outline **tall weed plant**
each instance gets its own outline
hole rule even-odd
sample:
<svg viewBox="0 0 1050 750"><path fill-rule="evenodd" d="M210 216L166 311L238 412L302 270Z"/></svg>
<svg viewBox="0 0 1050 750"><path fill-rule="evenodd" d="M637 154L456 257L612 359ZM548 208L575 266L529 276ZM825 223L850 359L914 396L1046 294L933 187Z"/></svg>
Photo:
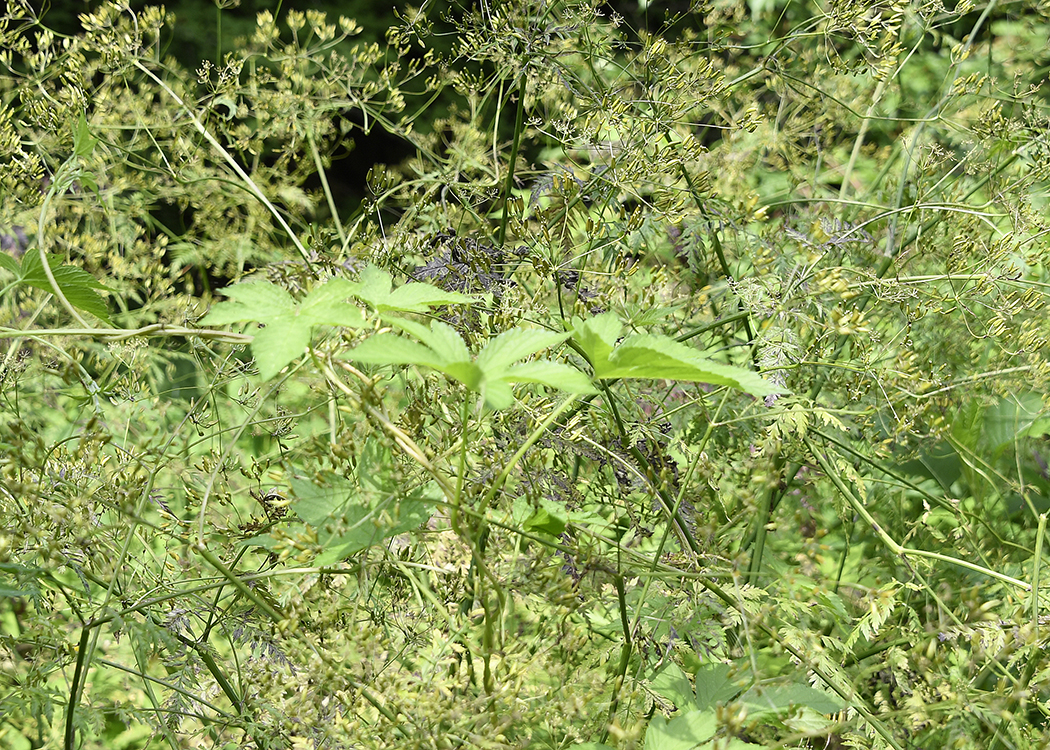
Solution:
<svg viewBox="0 0 1050 750"><path fill-rule="evenodd" d="M1047 5L1038 3L834 2L681 3L644 29L598 2L513 0L403 9L383 44L355 43L356 22L312 11L260 12L253 35L191 72L166 53L174 18L112 2L80 17L82 33L58 36L25 0L11 0L0 22L0 512L0 746L15 748L890 748L1046 748L1050 692L1043 542L1050 497L1047 406ZM379 133L411 157L372 165L362 185L348 186L343 159Z"/></svg>

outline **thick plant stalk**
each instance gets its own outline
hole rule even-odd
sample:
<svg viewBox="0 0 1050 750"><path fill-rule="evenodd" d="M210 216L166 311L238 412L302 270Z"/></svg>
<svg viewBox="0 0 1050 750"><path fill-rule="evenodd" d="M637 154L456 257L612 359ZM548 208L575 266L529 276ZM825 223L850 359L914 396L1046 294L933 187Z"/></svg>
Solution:
<svg viewBox="0 0 1050 750"><path fill-rule="evenodd" d="M608 717L605 730L600 741L603 745L607 741L610 728L613 724L620 704L620 694L622 690L633 649L633 643L630 626L627 617L627 607L624 582L622 573L617 573L614 578L624 639L621 648L620 660L618 665L608 712Z"/></svg>
<svg viewBox="0 0 1050 750"><path fill-rule="evenodd" d="M76 707L79 703L86 675L86 662L89 649L89 641L91 628L84 626L81 631L81 635L78 647L76 664L70 690L70 695L67 707L64 740L64 750L75 750L76 746L75 721L75 713Z"/></svg>

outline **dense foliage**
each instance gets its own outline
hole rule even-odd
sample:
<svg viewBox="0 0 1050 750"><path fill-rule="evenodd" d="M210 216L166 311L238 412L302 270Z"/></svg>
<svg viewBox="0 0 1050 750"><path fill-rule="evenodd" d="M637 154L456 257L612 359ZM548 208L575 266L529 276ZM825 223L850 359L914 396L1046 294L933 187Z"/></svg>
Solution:
<svg viewBox="0 0 1050 750"><path fill-rule="evenodd" d="M260 13L252 35L191 72L165 54L176 20L157 7L134 12L115 2L81 17L77 35L54 34L25 0L11 0L0 24L0 515L0 746L15 748L748 748L1045 748L1050 691L1042 556L1050 498L1047 335L1047 4L729 1L681 7L643 31L594 0L481 2L476 9L405 8L383 44L355 43L357 23L312 12ZM365 185L349 186L345 160L379 134L408 157L370 167Z"/></svg>

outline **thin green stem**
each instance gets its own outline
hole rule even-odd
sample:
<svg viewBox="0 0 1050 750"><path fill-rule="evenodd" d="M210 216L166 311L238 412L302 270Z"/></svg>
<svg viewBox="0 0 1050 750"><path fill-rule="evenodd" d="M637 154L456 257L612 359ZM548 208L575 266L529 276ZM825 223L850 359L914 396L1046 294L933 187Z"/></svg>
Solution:
<svg viewBox="0 0 1050 750"><path fill-rule="evenodd" d="M1039 514L1035 551L1033 557L1033 563L1031 601L1031 615L1033 627L1038 631L1039 627L1039 615L1040 607L1039 598L1041 563L1041 556L1047 520L1047 513Z"/></svg>
<svg viewBox="0 0 1050 750"><path fill-rule="evenodd" d="M986 567L977 565L961 559L925 550L905 547L894 540L874 518L860 500L851 492L842 479L838 471L824 455L812 443L808 437L802 437L803 442L811 455L842 496L854 510L875 532L892 554L905 559L911 557L938 561L964 568L987 576L1025 591L1031 591L1031 585L1025 582Z"/></svg>
<svg viewBox="0 0 1050 750"><path fill-rule="evenodd" d="M186 113L194 127L212 146L245 184L253 195L267 208L295 246L307 267L315 273L308 252L282 215L255 182L233 157L203 125L195 114L174 90L138 60L134 60L133 65L149 77L169 95Z"/></svg>
<svg viewBox="0 0 1050 750"><path fill-rule="evenodd" d="M1043 659L1037 658L1045 653L1045 649L1038 645L1042 642L1039 618L1040 605L1039 600L1041 559L1043 540L1046 529L1047 513L1042 513L1039 517L1035 553L1033 557L1032 589L1031 594L1032 623L1031 648L1036 651L1026 662L1018 684L1013 694L1011 702L1015 707L1021 703L1021 696L1025 695L1037 669L1044 663ZM1002 737L1006 736L1009 722L1013 720L1013 710L1004 712L998 728L992 750L1003 746Z"/></svg>
<svg viewBox="0 0 1050 750"><path fill-rule="evenodd" d="M867 131L874 113L883 96L889 77L879 80L868 109L862 120L849 160L843 172L839 195L839 200L845 200L847 197L850 179L857 160L860 154Z"/></svg>
<svg viewBox="0 0 1050 750"><path fill-rule="evenodd" d="M348 245L347 236L342 225L339 214L327 177L326 171L317 148L312 128L308 124L305 129L307 141L315 166L316 172L320 180L325 197L342 246Z"/></svg>
<svg viewBox="0 0 1050 750"><path fill-rule="evenodd" d="M565 399L543 419L506 464L494 481L490 484L489 488L482 500L481 505L482 512L489 507L495 495L506 481L509 475L522 459L527 451L536 443L558 418L578 400L579 396L573 394Z"/></svg>
<svg viewBox="0 0 1050 750"><path fill-rule="evenodd" d="M504 248L509 220L514 179L517 158L524 129L523 125L525 108L526 78L522 72L519 83L517 108L515 122L515 126L504 189L503 209L497 242L497 247Z"/></svg>
<svg viewBox="0 0 1050 750"><path fill-rule="evenodd" d="M623 642L621 646L620 660L618 665L608 712L606 724L600 743L604 744L608 738L609 728L614 724L620 703L620 695L625 681L633 646L632 636L629 623L627 619L627 605L623 575L618 570L613 577L616 590L623 634Z"/></svg>
<svg viewBox="0 0 1050 750"><path fill-rule="evenodd" d="M468 466L469 403L470 399L469 394L465 394L461 406L460 420L461 424L459 462L454 493L451 499L453 509L451 519L453 529L458 533L462 533L460 527L460 509L462 505L462 493Z"/></svg>
<svg viewBox="0 0 1050 750"><path fill-rule="evenodd" d="M247 598L272 620L278 623L286 618L279 612L268 602L246 585L237 574L233 572L213 553L207 547L203 541L199 541L194 546L195 550L228 580L239 592Z"/></svg>
<svg viewBox="0 0 1050 750"><path fill-rule="evenodd" d="M755 540L747 572L747 581L753 585L757 585L764 555L765 545L768 527L771 521L772 512L774 507L774 498L775 488L771 487L763 493L761 504L757 511L755 523Z"/></svg>
<svg viewBox="0 0 1050 750"><path fill-rule="evenodd" d="M208 671L216 681L222 691L240 715L244 713L244 707L241 696L235 690L205 645L193 642L193 647Z"/></svg>
<svg viewBox="0 0 1050 750"><path fill-rule="evenodd" d="M73 336L97 338L106 341L121 341L139 336L150 337L178 336L202 338L237 345L248 345L254 340L254 336L247 334L239 334L219 330L190 328L159 323L132 329L64 328L29 330L0 327L0 340L8 339L27 338L42 339L46 337L63 336Z"/></svg>

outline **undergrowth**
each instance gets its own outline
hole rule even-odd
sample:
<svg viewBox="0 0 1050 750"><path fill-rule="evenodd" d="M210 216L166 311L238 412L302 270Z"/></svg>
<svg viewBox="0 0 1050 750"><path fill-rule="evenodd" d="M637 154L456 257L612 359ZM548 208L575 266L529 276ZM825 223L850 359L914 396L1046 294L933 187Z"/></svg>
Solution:
<svg viewBox="0 0 1050 750"><path fill-rule="evenodd" d="M191 72L163 53L174 20L162 9L107 4L81 17L81 34L57 36L24 0L12 0L0 23L0 380L0 744L6 747L493 748L1045 748L1050 700L1041 560L1049 500L1046 337L1046 4L726 2L684 8L643 32L599 2L510 0L469 9L405 8L383 44L355 43L356 22L315 12L260 13L253 35ZM360 198L341 194L340 157L373 132L400 142L413 157L372 166ZM457 28L454 44L433 45L436 23Z"/></svg>

